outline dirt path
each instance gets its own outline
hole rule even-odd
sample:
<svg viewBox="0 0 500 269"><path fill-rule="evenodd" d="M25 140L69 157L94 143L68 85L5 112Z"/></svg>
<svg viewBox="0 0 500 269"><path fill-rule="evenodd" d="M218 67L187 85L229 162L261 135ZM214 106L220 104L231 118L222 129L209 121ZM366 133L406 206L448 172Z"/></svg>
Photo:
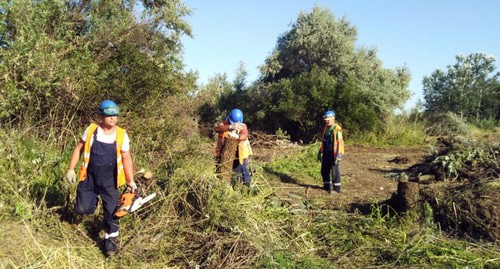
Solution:
<svg viewBox="0 0 500 269"><path fill-rule="evenodd" d="M361 211L365 211L369 210L369 205L378 202L383 202L390 198L397 190L397 180L396 176L402 171L414 164L422 162L423 158L428 154L428 147L396 147L382 148L362 146L348 146L346 149L346 154L341 165L342 183L342 193L330 195L322 189L322 183L309 181L297 182L273 181L274 187L278 189L279 195L289 202L293 206L300 206L301 200L313 201L325 204L324 207L340 209L348 211L353 211L357 209Z"/></svg>

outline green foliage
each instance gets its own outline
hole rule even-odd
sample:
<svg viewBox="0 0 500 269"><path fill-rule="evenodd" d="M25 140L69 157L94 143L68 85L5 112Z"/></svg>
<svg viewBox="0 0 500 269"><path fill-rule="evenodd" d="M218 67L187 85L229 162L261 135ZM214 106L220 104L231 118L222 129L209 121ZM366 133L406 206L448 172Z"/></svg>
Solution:
<svg viewBox="0 0 500 269"><path fill-rule="evenodd" d="M263 168L269 173L278 176L282 181L286 182L305 183L309 181L316 182L322 182L320 171L320 162L318 162L316 158L320 145L316 143L304 148L297 148L294 153L287 156L267 163Z"/></svg>
<svg viewBox="0 0 500 269"><path fill-rule="evenodd" d="M311 256L298 257L290 253L283 253L273 253L272 255L266 256L260 260L256 264L256 268L261 268L276 269L280 268L287 269L312 268L310 269L320 268L324 269L329 268L336 268L332 265L329 265L327 261L322 258L311 255Z"/></svg>
<svg viewBox="0 0 500 269"><path fill-rule="evenodd" d="M202 86L198 93L196 91L195 100L195 104L198 109L197 113L200 118L199 120L202 132L207 136L211 135L215 124L223 119L233 107L231 106L228 107L223 105L225 99L231 99L227 96L233 96L232 88L232 84L227 80L227 76L219 74L210 79L206 85ZM244 111L245 117L248 111ZM237 105L233 103L234 106L237 107Z"/></svg>
<svg viewBox="0 0 500 269"><path fill-rule="evenodd" d="M465 123L464 119L455 114L451 112L444 113L435 113L428 115L427 120L428 125L430 125L427 130L427 134L435 136L441 136L445 135L449 136L456 135L467 135L470 131L470 127Z"/></svg>
<svg viewBox="0 0 500 269"><path fill-rule="evenodd" d="M492 118L490 118L486 119L472 120L471 123L472 124L477 127L483 130L491 131L495 131L496 129L496 128L500 127L500 120L496 120Z"/></svg>
<svg viewBox="0 0 500 269"><path fill-rule="evenodd" d="M454 240L444 240L430 228L420 228L419 214L408 214L402 218L393 217L389 214L381 214L384 210L379 206L372 206L372 214L368 217L356 215L345 215L335 212L323 211L315 216L310 230L323 247L317 250L323 257L335 264L349 264L350 267L357 268L377 265L383 267L431 267L436 268L459 267L467 267L482 268L486 265L491 266L498 266L498 261L493 258L496 254L484 252L480 254L475 250L464 247L474 245Z"/></svg>
<svg viewBox="0 0 500 269"><path fill-rule="evenodd" d="M276 137L279 139L290 140L290 136L288 135L286 131L284 131L279 128L276 132Z"/></svg>
<svg viewBox="0 0 500 269"><path fill-rule="evenodd" d="M258 167L252 179L259 191L250 195L232 189L215 176L211 155L195 148L211 148L211 141L190 139L196 146L191 153L181 152L170 171L166 166L169 162L156 152L158 165L147 155L137 154L138 163L153 163L155 178L160 185L155 185L149 190L157 192L157 197L149 204L121 220L120 251L117 257L105 260L99 248L101 223L99 214L87 218L81 224L64 222L64 211L57 210L64 204L64 195L69 193L62 178L71 148L60 151L55 140L41 140L24 131L1 129L0 136L0 203L0 235L9 247L1 250L2 264L13 267L30 267L43 265L49 267L63 267L69 264L79 267L93 266L100 267L189 267L212 268L218 267L297 268L336 268L340 264L354 268L373 266L390 267L474 267L481 268L498 266L498 247L490 245L460 241L441 235L433 224L432 215L441 210L424 207L421 213L417 212L398 217L387 206L372 205L370 214L365 216L324 208L324 204L311 201L301 210L294 210L278 196L269 181L274 176L286 176L300 182L319 177L319 164L314 160L319 144L312 145L304 149L297 148L296 154L289 154L285 157L277 156L262 169ZM145 141L140 145L151 148L155 141ZM469 209L461 204L458 213L463 215ZM490 187L493 192L499 191Z"/></svg>
<svg viewBox="0 0 500 269"><path fill-rule="evenodd" d="M194 112L195 107L192 99L186 96L175 95L166 97L161 95L154 97L155 96L148 97L142 102L137 104L133 111L128 112L119 118L119 125L127 129L130 136L132 153L138 167L146 167L154 170L159 169L163 172L170 174L177 168L187 159L203 150L202 148L195 146L200 143L198 134L199 130L193 119Z"/></svg>
<svg viewBox="0 0 500 269"><path fill-rule="evenodd" d="M357 35L357 29L345 18L338 20L333 15L330 10L318 7L314 7L311 13L301 12L296 20L293 24L291 30L281 35L278 40L275 51L266 61L265 65L261 69L264 81L278 81L283 78L289 78L297 76L301 74L310 72L315 66L331 68L330 73L340 75L340 78L345 77L348 71L345 67L356 57L354 46Z"/></svg>
<svg viewBox="0 0 500 269"><path fill-rule="evenodd" d="M295 140L301 138L307 141L313 137L324 124L322 118L323 108L327 109L336 97L336 82L334 78L328 75L326 71L315 68L309 73L304 73L295 78L287 79L283 79L262 89L258 88L253 88L248 90L248 95L258 96L255 102L242 103L244 111L249 111L249 121L254 128L262 129L273 133L280 129L284 130L291 135L291 138Z"/></svg>
<svg viewBox="0 0 500 269"><path fill-rule="evenodd" d="M254 162L253 193L231 188L216 177L212 156L213 142L200 137L196 117L212 124L235 106L242 108L249 123L283 136L311 138L321 129L323 109L334 108L339 120L354 134L368 130L388 129L381 137L382 143L411 143L413 132L418 138L422 129L401 119L386 127L388 111L405 99L408 75L405 70L384 70L374 50L354 49L356 30L344 19L337 22L329 11L315 8L311 14L301 14L292 30L279 40L276 53L267 61L262 81L249 88L245 87L245 72L242 66L236 80L230 84L224 76L217 77L199 92L193 92L194 75L182 72L180 37L191 32L182 17L190 13L180 1L20 1L0 1L0 87L0 235L5 245L0 249L1 263L8 267L146 267L237 268L257 267L270 268L336 268L341 264L347 267L498 267L498 247L452 240L434 233L429 208L425 214L425 228L420 227L418 217L399 218L387 212L387 207L373 205L371 214L367 216L323 208L314 201L303 200L300 211L283 202L270 182L274 179L302 184L321 182L317 158L318 144L297 148L293 155L277 156L264 166ZM75 190L62 180L73 145L92 116L98 103L105 98L115 99L123 109L119 124L127 129L132 141L131 149L135 165L152 170L157 183L148 190L157 192L157 198L144 207L121 220L120 251L115 259L104 260L99 247L102 237L100 212L79 223L68 223ZM470 157L482 165L495 165L488 153L478 150ZM304 58L293 58L295 52L308 56ZM138 5L142 5L143 14L136 13Z"/></svg>
<svg viewBox="0 0 500 269"><path fill-rule="evenodd" d="M306 142L313 141L320 133L324 124L322 116L326 110L334 110L337 115L337 120L348 133L355 136L363 133L380 131L393 113L394 109L402 105L409 95L407 87L410 79L410 74L406 68L398 68L394 70L384 69L374 49L355 48L356 30L344 17L338 21L329 10L316 7L309 13L301 13L291 29L280 37L275 50L262 67L260 79L253 85L245 88L245 79L246 73L243 66L239 68L236 80L232 83L228 82L226 77L221 75L215 77L195 95L199 104L203 134L210 134L213 127L209 128L206 122L214 122L232 108L238 107L245 113L245 122L252 128L274 134L280 129L286 131L294 141L302 140Z"/></svg>
<svg viewBox="0 0 500 269"><path fill-rule="evenodd" d="M375 132L364 133L353 137L352 139L349 139L349 143L354 144L368 144L378 146L384 145L399 146L406 146L421 145L425 143L426 133L425 123L420 121L410 121L408 117L404 115L391 117L385 125L379 131Z"/></svg>
<svg viewBox="0 0 500 269"><path fill-rule="evenodd" d="M495 71L495 57L484 53L473 53L467 56L461 55L456 55L457 62L453 65L448 66L446 71L438 70L434 71L430 77L424 77L423 83L424 87L425 108L428 113L440 113L451 112L471 120L477 120L491 118L499 120L500 96L500 80L500 73Z"/></svg>
<svg viewBox="0 0 500 269"><path fill-rule="evenodd" d="M69 154L62 154L56 150L53 138L46 141L41 141L27 133L20 132L14 129L10 130L0 129L0 215L2 218L23 220L37 217L49 207L64 204L64 195L62 187L63 180L61 175L63 170L62 163L64 159L69 158Z"/></svg>
<svg viewBox="0 0 500 269"><path fill-rule="evenodd" d="M192 90L194 83L194 76L183 71L180 40L183 35L190 35L190 26L181 18L191 12L179 1L156 1L154 5L147 1L67 1L22 1L1 1L0 54L0 76L4 82L0 84L0 106L2 122L10 121L26 126L32 126L41 122L60 127L52 131L62 132L65 139L79 124L86 124L100 102L105 99L113 99L118 102L124 112L137 111L148 104L138 105L151 98L163 98L177 94L185 94Z"/></svg>
<svg viewBox="0 0 500 269"><path fill-rule="evenodd" d="M447 179L456 179L460 177L467 176L465 166L484 167L486 171L490 170L494 173L498 173L500 170L500 166L498 162L499 145L493 145L485 144L473 141L466 141L462 143L456 143L455 147L445 154L437 155L432 162L443 170ZM482 178L482 180L491 179L488 177ZM493 179L495 179L493 175Z"/></svg>
<svg viewBox="0 0 500 269"><path fill-rule="evenodd" d="M247 94L253 98L251 103L239 103L255 117L250 120L258 127L273 133L280 127L290 133L293 140L311 141L318 132L317 126L322 124L321 115L328 109L334 109L344 128L355 134L366 131L373 131L380 127L395 108L403 104L409 95L407 87L411 76L406 68L391 70L382 68L382 63L377 58L375 50L355 49L357 30L344 18L337 20L329 10L316 7L309 13L301 13L291 29L280 37L275 50L261 69L262 76L255 86L248 89Z"/></svg>

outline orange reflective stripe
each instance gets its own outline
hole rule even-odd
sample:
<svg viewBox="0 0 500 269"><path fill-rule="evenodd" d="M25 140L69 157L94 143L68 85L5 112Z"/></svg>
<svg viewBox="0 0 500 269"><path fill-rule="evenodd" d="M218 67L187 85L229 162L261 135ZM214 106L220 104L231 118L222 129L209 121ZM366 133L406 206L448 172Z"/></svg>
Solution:
<svg viewBox="0 0 500 269"><path fill-rule="evenodd" d="M86 179L87 175L87 168L89 163L90 157L91 142L94 131L97 129L98 125L92 122L88 128L87 134L84 147L83 157L79 173L79 180L82 181Z"/></svg>
<svg viewBox="0 0 500 269"><path fill-rule="evenodd" d="M125 184L126 182L123 164L121 151L123 144L126 130L119 127L117 127L116 140L116 146L117 166L117 186L119 187Z"/></svg>
<svg viewBox="0 0 500 269"><path fill-rule="evenodd" d="M338 155L340 159L342 157L344 153L344 143L342 135L342 130L340 126L336 124L335 124L332 136L333 136L333 148L334 156L336 159ZM324 137L328 128L325 126L322 137ZM323 152L323 143L322 141L320 148L320 152Z"/></svg>
<svg viewBox="0 0 500 269"><path fill-rule="evenodd" d="M253 154L248 138L247 140L241 141L238 144L238 157L240 164L243 164L243 159L247 158L251 155ZM227 130L226 132L220 133L217 138L215 152L216 150L215 155L216 157L220 157L221 155L222 148L224 144L225 140L229 133Z"/></svg>
<svg viewBox="0 0 500 269"><path fill-rule="evenodd" d="M228 133L226 130L226 132L220 133L219 134L216 141L216 146L215 150L216 152L215 156L218 157L220 157L222 149L225 140L225 136L226 138Z"/></svg>
<svg viewBox="0 0 500 269"><path fill-rule="evenodd" d="M90 154L93 136L94 133L98 126L97 124L91 123L88 130L84 147L83 157L81 165L79 172L79 180L82 181L87 178L87 169L90 159ZM126 130L119 127L117 127L116 136L116 144L117 166L117 186L121 186L126 183L123 165L122 158L121 150L123 145Z"/></svg>

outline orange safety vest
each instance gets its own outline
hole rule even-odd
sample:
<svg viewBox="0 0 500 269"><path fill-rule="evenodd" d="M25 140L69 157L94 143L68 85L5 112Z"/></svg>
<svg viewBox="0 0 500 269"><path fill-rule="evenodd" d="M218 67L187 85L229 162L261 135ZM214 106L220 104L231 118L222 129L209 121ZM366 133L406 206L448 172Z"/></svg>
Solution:
<svg viewBox="0 0 500 269"><path fill-rule="evenodd" d="M125 184L126 182L123 166L122 159L121 150L124 140L126 130L119 127L117 127L116 134L116 144L117 166L117 186L119 187ZM88 128L87 135L84 147L83 158L79 172L79 180L84 181L87 177L87 168L90 160L91 142L94 131L97 129L98 125L92 122Z"/></svg>
<svg viewBox="0 0 500 269"><path fill-rule="evenodd" d="M344 153L344 142L342 134L342 130L340 126L336 124L335 124L332 136L333 136L333 146L334 158L336 158L340 159L343 157ZM328 126L325 126L322 137L325 135L327 130L328 130ZM323 143L321 143L320 150L320 152L323 152Z"/></svg>
<svg viewBox="0 0 500 269"><path fill-rule="evenodd" d="M238 155L239 163L243 165L243 160L253 154L248 138L247 140L240 141L238 145ZM224 144L226 137L229 137L229 133L227 130L226 132L220 133L219 134L217 138L215 151L216 149L216 157L220 157L221 155L222 148Z"/></svg>

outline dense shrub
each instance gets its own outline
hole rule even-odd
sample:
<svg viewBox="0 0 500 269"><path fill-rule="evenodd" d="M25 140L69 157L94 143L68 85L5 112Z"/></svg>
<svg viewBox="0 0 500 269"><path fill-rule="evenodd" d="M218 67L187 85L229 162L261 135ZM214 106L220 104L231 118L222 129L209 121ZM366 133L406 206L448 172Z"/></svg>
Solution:
<svg viewBox="0 0 500 269"><path fill-rule="evenodd" d="M430 114L427 118L427 122L429 126L427 132L430 135L438 136L449 135L464 135L468 134L469 128L463 118L462 118L455 114L451 112L445 113Z"/></svg>

